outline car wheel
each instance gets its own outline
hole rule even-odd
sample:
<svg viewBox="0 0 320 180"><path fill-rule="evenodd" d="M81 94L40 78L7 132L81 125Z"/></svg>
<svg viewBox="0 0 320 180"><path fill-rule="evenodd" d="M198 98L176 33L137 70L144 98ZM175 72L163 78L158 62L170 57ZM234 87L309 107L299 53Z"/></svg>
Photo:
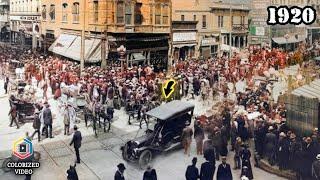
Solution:
<svg viewBox="0 0 320 180"><path fill-rule="evenodd" d="M122 156L125 161L128 161L128 153L127 152L128 146L126 143L125 146L123 148L122 152Z"/></svg>
<svg viewBox="0 0 320 180"><path fill-rule="evenodd" d="M152 154L150 150L146 150L144 151L140 154L139 161L139 165L141 169L146 169L146 166L151 162L152 158Z"/></svg>

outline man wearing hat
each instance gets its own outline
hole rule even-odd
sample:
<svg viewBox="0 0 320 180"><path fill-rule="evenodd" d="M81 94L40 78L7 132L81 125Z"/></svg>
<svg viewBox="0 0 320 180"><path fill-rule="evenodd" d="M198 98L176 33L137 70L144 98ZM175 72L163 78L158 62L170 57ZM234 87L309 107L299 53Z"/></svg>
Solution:
<svg viewBox="0 0 320 180"><path fill-rule="evenodd" d="M226 162L226 157L224 156L220 159L222 159L222 163L219 165L217 173L217 180L231 180L233 179L231 169L229 164L227 163Z"/></svg>
<svg viewBox="0 0 320 180"><path fill-rule="evenodd" d="M34 136L36 133L38 133L38 142L40 142L40 131L41 123L39 115L40 111L37 109L36 108L34 115L33 127L35 131L33 133L31 136L32 140Z"/></svg>
<svg viewBox="0 0 320 180"><path fill-rule="evenodd" d="M319 153L316 157L316 160L313 162L312 167L312 177L316 180L320 180L320 155Z"/></svg>
<svg viewBox="0 0 320 180"><path fill-rule="evenodd" d="M49 108L50 106L46 101L45 103L45 108L42 113L42 118L43 118L46 131L46 137L47 139L49 135L50 138L53 138L52 133L52 125L53 121L51 109Z"/></svg>
<svg viewBox="0 0 320 180"><path fill-rule="evenodd" d="M114 179L115 180L125 180L124 175L124 170L126 169L123 163L120 163L117 165L118 169L115 174Z"/></svg>
<svg viewBox="0 0 320 180"><path fill-rule="evenodd" d="M277 139L276 135L273 132L273 128L274 130L273 126L269 126L268 131L267 135L266 133L265 142L265 150L268 161L270 165L274 165L275 161L275 155L276 151Z"/></svg>
<svg viewBox="0 0 320 180"><path fill-rule="evenodd" d="M70 147L73 143L75 151L77 160L76 159L76 163L80 163L80 159L79 148L81 147L81 143L82 139L81 133L82 132L78 131L78 128L75 124L74 127L74 134L71 142L70 143Z"/></svg>
<svg viewBox="0 0 320 180"><path fill-rule="evenodd" d="M289 154L289 142L287 138L285 133L283 132L282 131L279 135L280 139L279 137L278 150L278 157L279 169L282 170L286 170L288 168Z"/></svg>

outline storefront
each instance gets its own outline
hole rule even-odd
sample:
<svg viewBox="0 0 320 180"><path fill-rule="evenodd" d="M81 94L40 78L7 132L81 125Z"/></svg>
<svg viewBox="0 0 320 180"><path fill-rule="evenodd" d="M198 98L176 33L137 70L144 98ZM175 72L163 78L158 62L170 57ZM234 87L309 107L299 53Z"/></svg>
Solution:
<svg viewBox="0 0 320 180"><path fill-rule="evenodd" d="M206 59L207 58L214 57L218 56L219 48L219 44L217 39L220 37L217 34L216 36L206 37L204 37L201 41L200 55L204 58Z"/></svg>
<svg viewBox="0 0 320 180"><path fill-rule="evenodd" d="M197 44L196 43L196 32L192 32L174 32L173 35L173 46L174 50L173 55L174 55L174 59L185 60L193 58L195 58L195 48Z"/></svg>
<svg viewBox="0 0 320 180"><path fill-rule="evenodd" d="M30 16L27 15L23 16L19 16L11 15L10 18L11 36L12 42L23 45L23 46L27 46L31 47L35 49L35 48L39 47L40 33L40 16L36 15Z"/></svg>
<svg viewBox="0 0 320 180"><path fill-rule="evenodd" d="M289 36L281 37L276 37L272 38L272 47L276 47L281 48L288 51L293 51L298 47L299 43L304 42L306 39L306 37L302 35L287 35Z"/></svg>

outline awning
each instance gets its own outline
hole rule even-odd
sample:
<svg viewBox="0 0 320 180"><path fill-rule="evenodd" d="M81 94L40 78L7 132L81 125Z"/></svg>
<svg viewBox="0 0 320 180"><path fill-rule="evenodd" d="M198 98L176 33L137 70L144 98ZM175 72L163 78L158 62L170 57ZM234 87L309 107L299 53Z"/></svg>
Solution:
<svg viewBox="0 0 320 180"><path fill-rule="evenodd" d="M222 48L219 50L226 51L230 51L230 46L225 44L221 44L220 48ZM234 47L231 46L231 48L232 52L236 52L239 53L240 51L238 48Z"/></svg>
<svg viewBox="0 0 320 180"><path fill-rule="evenodd" d="M284 44L288 43L288 44L292 43L296 43L301 42L305 40L305 37L303 36L298 36L298 38L295 37L295 36L291 36L287 39L284 37L276 37L272 38L273 41L278 44Z"/></svg>
<svg viewBox="0 0 320 180"><path fill-rule="evenodd" d="M196 43L188 43L184 44L173 44L173 47L176 48L189 47L197 46L196 45Z"/></svg>
<svg viewBox="0 0 320 180"><path fill-rule="evenodd" d="M49 47L49 51L51 51L55 53L74 60L79 61L80 61L81 43L81 36L72 35L66 34L61 34L55 42ZM93 63L101 61L101 39L86 37L85 40L85 51L84 55L85 57L85 61L88 62Z"/></svg>
<svg viewBox="0 0 320 180"><path fill-rule="evenodd" d="M132 53L132 57L133 57L132 61L143 61L147 58L141 53Z"/></svg>

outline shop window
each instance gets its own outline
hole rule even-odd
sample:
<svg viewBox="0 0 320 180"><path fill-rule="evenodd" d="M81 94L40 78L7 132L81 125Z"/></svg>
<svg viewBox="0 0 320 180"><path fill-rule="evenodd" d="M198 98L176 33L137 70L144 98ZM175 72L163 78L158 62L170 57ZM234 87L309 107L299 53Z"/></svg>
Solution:
<svg viewBox="0 0 320 180"><path fill-rule="evenodd" d="M117 23L124 23L124 2L120 1L117 3Z"/></svg>
<svg viewBox="0 0 320 180"><path fill-rule="evenodd" d="M62 6L62 22L67 22L67 17L68 13L67 12L68 4L67 3L63 3Z"/></svg>
<svg viewBox="0 0 320 180"><path fill-rule="evenodd" d="M78 23L79 21L79 14L80 6L78 2L74 2L76 3L73 3L72 11L73 17L73 21L74 23Z"/></svg>
<svg viewBox="0 0 320 180"><path fill-rule="evenodd" d="M49 11L50 20L53 21L55 20L55 5L51 4L50 7L50 13Z"/></svg>
<svg viewBox="0 0 320 180"><path fill-rule="evenodd" d="M142 15L141 11L142 3L136 3L135 6L135 12L134 10L135 18L135 24L141 25L142 23Z"/></svg>
<svg viewBox="0 0 320 180"><path fill-rule="evenodd" d="M213 45L212 47L211 45L211 54L216 54L218 51L218 46L217 45Z"/></svg>

